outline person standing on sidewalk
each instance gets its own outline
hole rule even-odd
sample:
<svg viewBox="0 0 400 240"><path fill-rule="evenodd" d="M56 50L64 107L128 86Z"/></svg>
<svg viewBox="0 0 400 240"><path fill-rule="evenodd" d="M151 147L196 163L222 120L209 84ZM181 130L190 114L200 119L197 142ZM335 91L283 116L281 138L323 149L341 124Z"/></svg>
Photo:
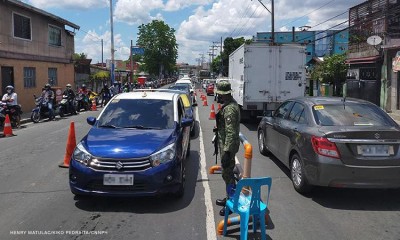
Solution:
<svg viewBox="0 0 400 240"><path fill-rule="evenodd" d="M222 104L221 110L216 114L217 136L218 145L222 169L222 177L226 186L226 197L222 199L217 199L216 204L223 207L219 213L221 216L225 216L225 209L226 199L233 197L236 185L234 174L235 160L235 156L239 149L240 141L239 137L240 127L240 110L238 105L231 95L231 85L229 81L220 81L217 85L218 103Z"/></svg>

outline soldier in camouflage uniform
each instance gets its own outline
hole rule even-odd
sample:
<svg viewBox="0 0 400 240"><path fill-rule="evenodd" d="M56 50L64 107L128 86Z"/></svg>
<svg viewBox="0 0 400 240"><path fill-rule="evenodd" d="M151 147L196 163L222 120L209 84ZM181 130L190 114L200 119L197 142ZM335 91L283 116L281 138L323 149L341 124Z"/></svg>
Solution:
<svg viewBox="0 0 400 240"><path fill-rule="evenodd" d="M226 197L228 198L233 196L236 184L233 171L235 166L235 155L238 151L240 143L239 135L240 127L240 110L238 105L231 95L231 84L227 81L220 81L217 85L218 102L222 104L221 110L217 113L216 118L218 141L218 147L222 168L222 177L226 185ZM222 199L217 199L216 204L225 207L220 212L221 217L225 215L225 208L226 198Z"/></svg>

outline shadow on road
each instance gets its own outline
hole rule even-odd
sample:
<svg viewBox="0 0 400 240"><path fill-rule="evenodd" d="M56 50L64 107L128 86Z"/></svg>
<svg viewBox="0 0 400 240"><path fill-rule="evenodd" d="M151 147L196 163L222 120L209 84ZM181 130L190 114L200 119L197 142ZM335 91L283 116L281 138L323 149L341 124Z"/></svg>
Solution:
<svg viewBox="0 0 400 240"><path fill-rule="evenodd" d="M323 187L317 187L307 196L317 203L324 207L328 208L345 210L376 211L400 211L400 189L346 189Z"/></svg>
<svg viewBox="0 0 400 240"><path fill-rule="evenodd" d="M90 212L120 212L145 213L164 213L177 211L186 208L194 198L200 161L200 157L197 152L192 150L190 156L187 160L186 167L186 183L184 196L180 199L167 195L155 197L137 197L133 198L123 197L74 197L76 207L82 210Z"/></svg>
<svg viewBox="0 0 400 240"><path fill-rule="evenodd" d="M365 189L343 188L323 187L315 186L311 192L303 195L305 197L310 199L324 207L328 208L345 210L378 211L400 211L400 205L400 189ZM288 178L290 181L290 170L273 155L267 155L280 169ZM294 188L291 190L295 191Z"/></svg>

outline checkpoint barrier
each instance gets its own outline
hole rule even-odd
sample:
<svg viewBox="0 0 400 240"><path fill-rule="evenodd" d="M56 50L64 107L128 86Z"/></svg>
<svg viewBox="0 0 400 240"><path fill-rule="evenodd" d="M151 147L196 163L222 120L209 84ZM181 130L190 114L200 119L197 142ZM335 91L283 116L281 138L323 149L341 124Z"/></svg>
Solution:
<svg viewBox="0 0 400 240"><path fill-rule="evenodd" d="M242 179L243 178L250 178L251 176L252 151L252 146L247 139L242 133L239 133L239 136L240 140L244 147L244 168L242 169L240 162L235 159L236 164L235 165L235 170L238 174L238 180ZM239 215L234 217L230 217L227 222L227 226L235 225L240 223L240 219ZM223 234L224 220L222 220L218 223L217 228L217 232L218 236ZM217 166L212 166L209 171L210 174L216 173L216 171L220 171L222 170L220 166L216 165ZM267 223L268 220L268 215L265 215L265 219ZM252 216L250 216L250 221L252 220Z"/></svg>

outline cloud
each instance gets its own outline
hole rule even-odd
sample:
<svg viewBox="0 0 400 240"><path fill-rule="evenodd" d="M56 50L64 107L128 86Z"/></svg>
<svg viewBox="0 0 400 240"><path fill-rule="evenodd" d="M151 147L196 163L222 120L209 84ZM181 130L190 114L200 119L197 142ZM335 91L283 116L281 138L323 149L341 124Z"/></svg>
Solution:
<svg viewBox="0 0 400 240"><path fill-rule="evenodd" d="M65 1L43 0L29 0L30 4L36 7L41 8L53 8L51 7L63 9L64 8L69 9L67 8L78 9L86 9L97 8L101 8L109 6L109 1L107 0L69 0Z"/></svg>
<svg viewBox="0 0 400 240"><path fill-rule="evenodd" d="M152 11L162 9L164 5L162 0L117 0L115 7L114 16L115 20L120 22L124 22L131 25L136 24L140 25L144 23L145 24L149 22L154 19L159 19L163 17L158 13L155 17L151 16Z"/></svg>
<svg viewBox="0 0 400 240"><path fill-rule="evenodd" d="M257 2L253 1L249 1L244 5L242 0L222 0L213 4L211 8L207 10L201 6L196 9L195 13L186 20L181 23L179 28L177 31L177 41L179 45L179 60L185 62L191 62L201 54L207 54L210 46L216 41L220 42L221 36L224 40L227 37L236 37L245 36L250 39L259 27L265 20L269 13Z"/></svg>
<svg viewBox="0 0 400 240"><path fill-rule="evenodd" d="M186 8L190 6L197 5L207 5L215 1L211 0L190 0L192 1L184 0L168 0L164 8L165 11L175 11L180 10Z"/></svg>
<svg viewBox="0 0 400 240"><path fill-rule="evenodd" d="M100 35L95 30L91 30L86 32L82 39L79 37L75 38L76 43L75 52L80 53L85 53L88 57L93 59L92 62L93 63L101 62L101 55L103 49L103 62L106 62L106 59L110 59L111 53L111 35L110 31L106 31L105 33ZM116 59L126 60L130 53L130 47L125 44L122 38L122 34L114 34L114 49L116 50L114 54ZM101 41L103 38L103 47Z"/></svg>
<svg viewBox="0 0 400 240"><path fill-rule="evenodd" d="M227 37L241 37L250 38L260 32L271 31L271 15L268 10L272 10L270 1L264 0L261 2L269 9L266 10L258 1L226 0L219 0L214 3L210 9L206 9L202 6L198 7L194 13L181 23L177 31L177 41L179 45L179 55L178 60L184 62L192 62L202 53L207 53L214 40L218 42L222 36L224 40ZM275 31L291 31L293 26L297 29L302 26L306 25L315 27L309 30L324 30L340 23L342 23L348 19L348 9L365 1L363 0L334 0L321 2L320 0L304 0L301 5L295 0L282 0L280 1L275 1ZM338 26L337 30L349 26L345 23ZM324 23L323 22L342 13L344 14Z"/></svg>

